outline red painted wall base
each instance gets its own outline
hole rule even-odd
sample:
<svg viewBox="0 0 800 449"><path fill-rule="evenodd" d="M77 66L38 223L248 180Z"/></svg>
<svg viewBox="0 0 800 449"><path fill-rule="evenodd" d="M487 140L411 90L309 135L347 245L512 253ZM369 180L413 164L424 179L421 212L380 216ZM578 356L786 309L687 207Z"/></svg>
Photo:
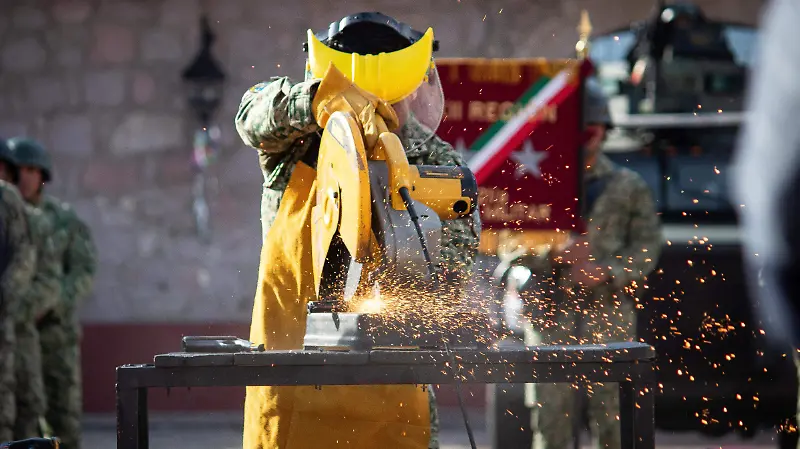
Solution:
<svg viewBox="0 0 800 449"><path fill-rule="evenodd" d="M188 335L234 335L246 338L249 334L249 324L133 324L92 324L84 325L82 352L84 411L88 413L115 413L115 368L125 364L152 363L154 355L179 351L182 337ZM213 388L172 389L168 392L163 390L151 390L149 396L149 409L160 411L224 411L243 410L245 388L220 387ZM470 385L463 388L466 405L473 407L482 407L485 402L485 387L481 385ZM452 386L437 387L437 399L440 406L457 406L458 402Z"/></svg>

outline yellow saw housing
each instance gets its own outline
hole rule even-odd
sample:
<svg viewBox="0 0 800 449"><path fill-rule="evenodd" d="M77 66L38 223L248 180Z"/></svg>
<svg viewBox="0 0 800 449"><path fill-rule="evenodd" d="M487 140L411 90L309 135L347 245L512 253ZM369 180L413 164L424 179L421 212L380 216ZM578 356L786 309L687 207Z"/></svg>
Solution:
<svg viewBox="0 0 800 449"><path fill-rule="evenodd" d="M318 39L312 31L308 29L308 56L307 69L314 78L322 78L331 63L357 86L390 103L399 102L411 94L424 82L431 67L434 37L432 28L428 28L423 37L408 47L397 51L372 55L363 55L343 52L330 48Z"/></svg>
<svg viewBox="0 0 800 449"><path fill-rule="evenodd" d="M366 147L357 118L351 113L337 111L332 114L326 124L322 137L317 161L316 204L313 208L311 225L313 270L316 290L320 292L326 263L337 263L329 258L333 238L338 233L347 250L356 262L364 264L368 270L374 270L384 265L384 252L374 232L381 224L373 216L375 210L373 202L382 200L372 196L370 169L376 163L386 164L387 177L380 182L388 191L386 195L389 208L402 212L407 208L398 192L402 188L407 188L412 199L428 208L442 221L468 217L477 208L478 190L474 176L468 168L455 166L411 166L398 136L384 129L372 150ZM429 247L439 250L439 242L429 242ZM395 233L398 229L384 229L383 233Z"/></svg>

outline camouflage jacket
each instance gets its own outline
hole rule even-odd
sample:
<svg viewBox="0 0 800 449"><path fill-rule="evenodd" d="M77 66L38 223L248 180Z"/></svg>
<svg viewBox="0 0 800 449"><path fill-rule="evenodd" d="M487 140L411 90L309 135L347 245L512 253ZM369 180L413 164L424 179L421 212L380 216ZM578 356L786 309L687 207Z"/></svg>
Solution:
<svg viewBox="0 0 800 449"><path fill-rule="evenodd" d="M650 189L640 175L628 169L616 166L602 153L586 175L586 181L601 177L608 176L608 182L588 214L587 233L595 264L606 269L609 281L595 287L591 293L596 296L616 295L635 296L641 283L654 268L660 255L663 242L660 221ZM553 265L548 251L542 254L523 256L517 263L529 267L543 281L544 285L555 283L562 287L574 287L568 278L560 275L567 272Z"/></svg>
<svg viewBox="0 0 800 449"><path fill-rule="evenodd" d="M36 252L31 237L27 222L24 201L15 186L0 180L0 222L3 244L2 252L5 260L0 260L2 267L2 273L0 279L0 306L3 315L14 316L23 300L23 292L27 290L35 273L36 259Z"/></svg>
<svg viewBox="0 0 800 449"><path fill-rule="evenodd" d="M88 227L68 204L50 196L45 196L41 201L39 206L52 222L54 231L53 236L53 251L57 260L61 263L63 274L61 282L61 301L47 317L59 323L67 325L77 325L77 311L81 301L90 294L97 266L97 253Z"/></svg>
<svg viewBox="0 0 800 449"><path fill-rule="evenodd" d="M261 208L262 231L264 239L275 217L285 188L296 164L312 146L318 145L318 137L322 131L316 122L312 112L312 101L320 80L313 80L295 83L285 76L255 85L244 94L235 120L236 128L244 143L258 150L260 164L264 177ZM480 220L477 210L471 218L443 222L442 239L442 265L451 272L466 273L471 270L478 247L480 231ZM413 126L407 125L397 133L406 147L413 149L406 152L410 163L420 165L465 165L462 157L452 146L422 129L421 125Z"/></svg>
<svg viewBox="0 0 800 449"><path fill-rule="evenodd" d="M26 204L26 212L30 234L36 251L36 269L31 283L25 294L17 314L17 323L25 325L33 324L58 305L62 295L61 284L63 274L62 265L58 259L53 238L54 234L53 223L43 211L30 204Z"/></svg>

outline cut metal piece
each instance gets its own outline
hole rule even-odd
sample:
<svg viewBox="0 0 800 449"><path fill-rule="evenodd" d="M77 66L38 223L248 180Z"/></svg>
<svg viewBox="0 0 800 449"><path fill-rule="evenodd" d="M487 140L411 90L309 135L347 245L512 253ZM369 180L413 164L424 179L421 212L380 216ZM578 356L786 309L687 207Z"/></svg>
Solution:
<svg viewBox="0 0 800 449"><path fill-rule="evenodd" d="M459 312L451 315L441 322L428 319L416 319L410 316L396 317L378 314L362 313L314 313L307 316L306 332L304 342L304 349L353 350L368 350L384 348L396 349L431 348L441 348L445 340L451 348L480 348L487 347L490 340L491 325L487 314L476 312Z"/></svg>
<svg viewBox="0 0 800 449"><path fill-rule="evenodd" d="M344 289L344 301L348 301L354 297L362 280L363 264L358 262L354 259L351 258L348 268Z"/></svg>

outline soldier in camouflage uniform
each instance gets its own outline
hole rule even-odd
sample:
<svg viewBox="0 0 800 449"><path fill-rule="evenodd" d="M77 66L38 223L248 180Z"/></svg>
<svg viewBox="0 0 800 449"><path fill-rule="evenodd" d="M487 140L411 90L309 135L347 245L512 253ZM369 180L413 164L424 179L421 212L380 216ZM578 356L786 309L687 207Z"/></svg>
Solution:
<svg viewBox="0 0 800 449"><path fill-rule="evenodd" d="M636 331L635 316L637 291L646 277L655 267L662 245L660 223L650 189L637 173L615 165L599 151L611 122L606 100L598 86L591 79L586 86L585 115L586 131L585 158L587 169L585 178L587 233L558 248L520 257L514 264L528 267L539 279L534 297L539 299L539 304L528 304L527 312L533 319L533 325L526 330L526 344L597 344L634 340ZM574 404L573 387L563 384L531 384L526 386L526 403L532 410L533 447L552 449L572 448ZM601 448L620 448L619 401L617 384L607 383L589 387L589 410L593 436Z"/></svg>
<svg viewBox="0 0 800 449"><path fill-rule="evenodd" d="M40 435L39 425L45 414L46 404L42 367L41 349L37 321L58 304L61 293L62 268L54 252L53 233L53 224L41 210L26 202L25 207L30 236L36 251L36 269L32 281L22 295L22 299L16 313L16 352L15 360L16 382L16 419L14 429L14 438L20 440ZM13 164L17 161L6 161ZM15 164L13 170L18 171ZM12 178L6 181L13 182Z"/></svg>
<svg viewBox="0 0 800 449"><path fill-rule="evenodd" d="M43 304L39 310L43 314L38 321L42 353L42 361L47 408L45 417L52 430L62 441L62 448L75 449L80 448L80 423L82 411L82 399L79 345L81 334L77 313L80 302L90 294L97 263L95 249L89 228L68 204L43 193L43 185L51 179L52 168L49 155L38 143L28 139L11 139L8 144L20 166L20 189L26 201L40 209L53 225L52 255L61 266L60 299L47 311L48 304Z"/></svg>
<svg viewBox="0 0 800 449"><path fill-rule="evenodd" d="M286 77L278 77L255 85L244 94L235 120L236 128L244 143L258 150L259 161L264 177L261 206L262 235L264 239L274 220L294 166L308 153L318 151L322 130L316 122L312 104L321 80L313 78L307 70L305 81L297 83ZM480 231L480 220L477 209L471 218L443 222L441 241L442 252L440 269L452 292L463 293L468 274L471 270L478 247ZM397 132L404 145L410 165L466 165L461 154L410 116ZM369 36L342 33L326 44L352 53L367 54L395 51L411 44L392 31L373 28L366 32ZM431 417L431 435L430 448L438 448L438 417L433 389L428 387ZM316 160L310 162L314 169Z"/></svg>
<svg viewBox="0 0 800 449"><path fill-rule="evenodd" d="M18 174L13 156L3 140L0 140L0 242L2 258L0 258L0 311L0 442L13 441L16 410L15 347L16 343L15 324L15 317L20 304L23 300L23 292L27 290L35 273L36 253L30 235L25 212L25 204L18 190L13 184Z"/></svg>

